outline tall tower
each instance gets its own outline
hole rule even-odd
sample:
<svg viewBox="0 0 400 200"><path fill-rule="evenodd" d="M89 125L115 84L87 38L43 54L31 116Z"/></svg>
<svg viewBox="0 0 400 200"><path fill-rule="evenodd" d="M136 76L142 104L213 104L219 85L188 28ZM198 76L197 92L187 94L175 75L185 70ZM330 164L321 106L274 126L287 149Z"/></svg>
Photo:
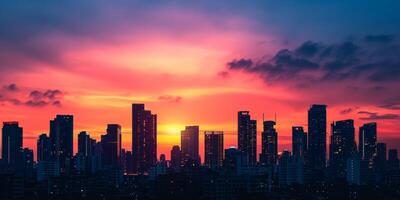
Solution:
<svg viewBox="0 0 400 200"><path fill-rule="evenodd" d="M354 120L342 120L344 121L339 121L331 124L331 133L330 154L329 167L331 171L331 175L334 177L338 177L345 178L346 176L346 166L347 160L351 158L356 153L355 135Z"/></svg>
<svg viewBox="0 0 400 200"><path fill-rule="evenodd" d="M102 156L102 162L103 166L108 167L112 167L119 166L120 162L121 150L121 126L117 124L108 124L107 127L107 134L101 136Z"/></svg>
<svg viewBox="0 0 400 200"><path fill-rule="evenodd" d="M205 131L205 151L204 155L205 159L205 165L210 168L214 168L222 166L223 160L223 151L224 151L223 147L224 143L223 138L223 132L221 131Z"/></svg>
<svg viewBox="0 0 400 200"><path fill-rule="evenodd" d="M37 141L37 161L39 162L44 161L48 161L52 159L53 159L52 154L52 144L49 137L48 137L45 133L40 135Z"/></svg>
<svg viewBox="0 0 400 200"><path fill-rule="evenodd" d="M256 120L251 120L251 117L249 111L239 111L238 114L238 150L242 152L246 158L247 162L246 164L252 165L256 164L256 145L257 125Z"/></svg>
<svg viewBox="0 0 400 200"><path fill-rule="evenodd" d="M199 126L187 126L186 125L185 130L181 131L181 150L184 164L189 164L193 161L193 164L200 164L199 149Z"/></svg>
<svg viewBox="0 0 400 200"><path fill-rule="evenodd" d="M181 154L182 156L180 148L178 145L174 145L171 150L171 168L176 172L180 170L181 164Z"/></svg>
<svg viewBox="0 0 400 200"><path fill-rule="evenodd" d="M59 163L61 173L66 173L70 168L73 155L73 115L56 115L56 118L50 121L50 138L53 145L53 151L56 159Z"/></svg>
<svg viewBox="0 0 400 200"><path fill-rule="evenodd" d="M22 140L23 130L21 126L20 128L18 122L5 122L3 123L2 132L2 158L3 162L9 164L14 165L18 163L18 159L20 159L22 155Z"/></svg>
<svg viewBox="0 0 400 200"><path fill-rule="evenodd" d="M295 126L293 127L292 128L292 152L294 156L303 157L304 157L304 155L307 150L307 136L305 132L304 131L303 127L299 126Z"/></svg>
<svg viewBox="0 0 400 200"><path fill-rule="evenodd" d="M309 160L309 164L311 169L314 173L315 177L322 177L323 171L326 166L326 105L312 105L308 111L308 144Z"/></svg>
<svg viewBox="0 0 400 200"><path fill-rule="evenodd" d="M367 160L371 163L373 159L373 157L376 153L377 141L377 126L376 122L372 122L362 125L359 129L359 150L361 157L363 160Z"/></svg>
<svg viewBox="0 0 400 200"><path fill-rule="evenodd" d="M132 142L133 166L133 171L136 173L142 173L147 172L150 167L156 164L157 160L157 115L152 114L151 111L145 110L144 104L132 104Z"/></svg>
<svg viewBox="0 0 400 200"><path fill-rule="evenodd" d="M260 157L260 162L263 164L272 165L276 165L277 163L278 142L278 134L274 126L276 125L275 121L265 121L263 122L262 143L262 151Z"/></svg>

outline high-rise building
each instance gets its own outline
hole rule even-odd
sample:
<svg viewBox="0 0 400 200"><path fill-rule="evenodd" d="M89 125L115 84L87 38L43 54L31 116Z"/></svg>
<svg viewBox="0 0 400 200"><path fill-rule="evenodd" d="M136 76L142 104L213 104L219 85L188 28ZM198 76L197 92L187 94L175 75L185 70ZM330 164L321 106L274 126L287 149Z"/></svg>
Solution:
<svg viewBox="0 0 400 200"><path fill-rule="evenodd" d="M21 126L20 128L18 122L5 122L3 123L2 132L2 159L4 163L13 165L17 164L17 163L21 157L22 147L22 140L23 130Z"/></svg>
<svg viewBox="0 0 400 200"><path fill-rule="evenodd" d="M375 155L374 160L374 168L376 172L381 172L383 173L384 169L385 170L387 158L386 144L384 143L377 143L376 157Z"/></svg>
<svg viewBox="0 0 400 200"><path fill-rule="evenodd" d="M205 151L204 155L205 159L205 165L210 168L213 168L222 166L223 160L223 155L224 151L223 144L224 146L223 132L221 131L205 131Z"/></svg>
<svg viewBox="0 0 400 200"><path fill-rule="evenodd" d="M256 120L251 120L251 117L249 111L239 111L238 114L238 150L242 152L243 152L244 156L247 157L247 164L252 165L256 164L256 145L257 125Z"/></svg>
<svg viewBox="0 0 400 200"><path fill-rule="evenodd" d="M178 145L174 145L171 150L171 168L176 172L180 170L181 164L181 151L179 146Z"/></svg>
<svg viewBox="0 0 400 200"><path fill-rule="evenodd" d="M389 171L394 171L399 170L399 162L397 149L389 149L388 154L388 156L387 167Z"/></svg>
<svg viewBox="0 0 400 200"><path fill-rule="evenodd" d="M355 135L354 120L344 120L342 121L338 121L331 124L331 132L330 151L330 155L329 166L333 177L337 178L338 177L342 178L346 178L346 170L347 160L353 157L356 152Z"/></svg>
<svg viewBox="0 0 400 200"><path fill-rule="evenodd" d="M108 124L107 129L107 134L101 136L102 152L102 163L104 167L114 167L119 166L120 162L121 146L121 126L117 124Z"/></svg>
<svg viewBox="0 0 400 200"><path fill-rule="evenodd" d="M304 155L307 150L307 136L305 132L304 131L303 127L299 126L295 126L293 127L292 128L292 148L293 156L305 157L304 156Z"/></svg>
<svg viewBox="0 0 400 200"><path fill-rule="evenodd" d="M308 150L309 156L308 163L309 161L309 166L313 173L315 178L318 179L322 177L323 171L326 166L326 105L312 105L308 111Z"/></svg>
<svg viewBox="0 0 400 200"><path fill-rule="evenodd" d="M83 131L78 134L78 153L86 157L91 155L92 153L93 143L93 139L89 137L91 136L85 131Z"/></svg>
<svg viewBox="0 0 400 200"><path fill-rule="evenodd" d="M151 111L145 110L144 104L132 104L132 153L134 158L134 162L133 167L135 172L143 173L149 170L150 167L156 164L157 160L157 115L151 113Z"/></svg>
<svg viewBox="0 0 400 200"><path fill-rule="evenodd" d="M39 162L44 161L48 161L53 159L52 153L52 144L50 139L45 133L40 135L37 141L37 161Z"/></svg>
<svg viewBox="0 0 400 200"><path fill-rule="evenodd" d="M225 149L225 157L223 163L224 168L228 169L229 170L235 171L235 172L240 174L242 171L248 167L247 156L241 151L234 147L229 147L231 148Z"/></svg>
<svg viewBox="0 0 400 200"><path fill-rule="evenodd" d="M275 165L277 164L278 150L278 134L275 128L276 122L274 121L265 121L263 122L262 143L262 151L260 157L260 162L263 164L271 165Z"/></svg>
<svg viewBox="0 0 400 200"><path fill-rule="evenodd" d="M54 119L50 121L50 138L53 145L53 149L56 160L59 162L60 172L65 174L70 168L73 155L73 115L57 115Z"/></svg>
<svg viewBox="0 0 400 200"><path fill-rule="evenodd" d="M34 159L33 150L28 148L24 148L22 151L22 155L21 164L20 162L22 168L23 168L22 172L23 172L25 177L33 177L34 173L33 164L34 166Z"/></svg>
<svg viewBox="0 0 400 200"><path fill-rule="evenodd" d="M362 125L359 129L359 152L361 156L361 159L371 161L371 163L376 152L377 134L377 124L374 122L370 123L369 123Z"/></svg>
<svg viewBox="0 0 400 200"><path fill-rule="evenodd" d="M185 130L181 131L181 149L183 164L185 165L189 164L189 165L193 164L198 165L200 161L199 154L199 126L187 126L186 125Z"/></svg>
<svg viewBox="0 0 400 200"><path fill-rule="evenodd" d="M304 161L302 157L290 155L289 151L285 150L279 158L278 175L279 184L282 185L303 184L304 182Z"/></svg>

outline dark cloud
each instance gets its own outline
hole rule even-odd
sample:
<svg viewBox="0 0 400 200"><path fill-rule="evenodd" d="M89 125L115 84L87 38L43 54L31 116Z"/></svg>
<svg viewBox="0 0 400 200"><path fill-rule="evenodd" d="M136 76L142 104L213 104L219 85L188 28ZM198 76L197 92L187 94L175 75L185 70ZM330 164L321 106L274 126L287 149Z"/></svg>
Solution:
<svg viewBox="0 0 400 200"><path fill-rule="evenodd" d="M400 110L400 103L393 103L389 104L381 105L379 107L392 110Z"/></svg>
<svg viewBox="0 0 400 200"><path fill-rule="evenodd" d="M388 43L392 42L395 38L395 36L393 35L369 35L365 36L364 40L367 42L374 43Z"/></svg>
<svg viewBox="0 0 400 200"><path fill-rule="evenodd" d="M238 60L234 60L232 61L227 63L230 69L251 69L252 65L253 65L253 61L250 59L245 59L243 58Z"/></svg>
<svg viewBox="0 0 400 200"><path fill-rule="evenodd" d="M18 91L18 88L16 84L15 83L11 83L13 84L6 85L3 87L5 90L13 92Z"/></svg>
<svg viewBox="0 0 400 200"><path fill-rule="evenodd" d="M311 57L315 55L317 53L323 48L321 44L312 41L308 41L304 43L295 50L295 53L299 55L307 57Z"/></svg>
<svg viewBox="0 0 400 200"><path fill-rule="evenodd" d="M16 84L5 85L0 92L0 101L3 106L5 102L17 106L25 105L26 106L33 107L56 106L61 106L61 101L63 97L63 92L59 90L50 90L52 89L42 91L38 90L28 91L23 91L19 89ZM28 93L28 95L25 94Z"/></svg>
<svg viewBox="0 0 400 200"><path fill-rule="evenodd" d="M165 101L169 102L178 103L182 101L182 97L180 96L179 96L163 95L161 96L160 96L157 98L161 101Z"/></svg>
<svg viewBox="0 0 400 200"><path fill-rule="evenodd" d="M340 114L344 115L347 114L351 113L358 109L356 106L355 108L349 107L351 108L347 108L340 111Z"/></svg>
<svg viewBox="0 0 400 200"><path fill-rule="evenodd" d="M359 117L360 120L384 120L399 119L400 117L400 115L396 114L380 114L376 112L361 111L357 113L364 116L363 117Z"/></svg>
<svg viewBox="0 0 400 200"><path fill-rule="evenodd" d="M297 85L313 84L319 82L332 82L346 80L354 81L357 80L363 80L377 83L400 82L400 48L400 44L393 40L379 46L366 44L355 39L342 42L337 44L325 45L321 43L310 41L305 42L293 50L285 49L280 50L271 59L254 60L247 58L236 59L227 63L229 70L241 70L246 72L258 74L268 82L270 83L278 81L293 82Z"/></svg>
<svg viewBox="0 0 400 200"><path fill-rule="evenodd" d="M225 78L229 77L229 72L227 71L222 71L217 74L219 77Z"/></svg>

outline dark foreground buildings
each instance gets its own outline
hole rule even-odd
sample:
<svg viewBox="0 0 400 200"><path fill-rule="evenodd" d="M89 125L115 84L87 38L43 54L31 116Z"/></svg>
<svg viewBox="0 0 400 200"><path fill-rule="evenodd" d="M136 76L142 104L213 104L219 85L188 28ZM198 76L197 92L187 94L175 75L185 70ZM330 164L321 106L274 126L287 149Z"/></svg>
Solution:
<svg viewBox="0 0 400 200"><path fill-rule="evenodd" d="M132 132L133 146L131 151L122 148L122 127L117 124L109 124L98 142L92 135L84 131L77 133L77 152L73 156L71 152L74 144L71 140L73 133L73 115L58 115L51 121L50 135L42 134L37 139L37 161L33 160L33 150L22 147L23 130L17 122L4 122L2 129L2 159L0 163L0 199L172 199L248 199L400 199L400 166L397 149L388 148L385 143L380 142L376 123L369 123L362 125L357 129L352 119L333 122L330 127L329 140L329 157L325 157L326 151L326 105L311 105L308 114L308 134L301 125L292 127L292 149L278 153L278 133L275 121L263 121L263 129L261 135L261 156L257 161L256 121L251 118L248 111L238 112L238 148L224 146L224 135L222 131L204 131L204 141L200 141L200 126L187 126L181 133L181 144L172 147L169 161L167 155L161 154L158 161L156 157L157 118L141 104L132 104ZM204 161L199 158L200 142L204 142ZM358 147L356 143L356 129L358 132Z"/></svg>

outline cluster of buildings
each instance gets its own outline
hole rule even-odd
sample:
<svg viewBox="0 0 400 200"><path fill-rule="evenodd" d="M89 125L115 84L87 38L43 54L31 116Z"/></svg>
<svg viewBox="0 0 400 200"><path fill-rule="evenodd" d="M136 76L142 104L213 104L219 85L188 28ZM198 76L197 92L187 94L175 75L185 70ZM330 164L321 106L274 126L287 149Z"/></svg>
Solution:
<svg viewBox="0 0 400 200"><path fill-rule="evenodd" d="M26 195L28 186L36 194L57 195L71 193L82 196L91 192L98 195L112 187L130 197L146 196L146 198L169 195L177 195L190 184L199 183L190 187L201 188L200 193L205 197L213 199L233 199L234 192L241 191L237 195L248 194L269 194L277 188L290 187L296 185L327 185L328 182L343 181L347 184L355 186L389 184L400 184L400 168L396 149L389 149L388 159L386 145L377 141L377 124L373 122L362 125L359 129L358 147L356 142L354 121L350 119L333 122L330 131L329 146L327 142L327 118L326 105L312 105L308 111L308 127L292 126L292 153L286 150L278 154L278 133L275 127L276 121L262 121L261 153L257 156L257 121L252 118L249 111L239 111L237 118L237 147L224 148L224 131L204 131L204 160L200 159L199 145L200 126L188 126L181 132L181 143L172 147L169 161L163 153L157 160L157 116L145 108L144 104L132 104L132 149L126 150L121 147L121 126L117 124L108 124L104 135L97 141L84 131L78 134L78 152L73 154L74 119L72 115L57 115L50 123L49 134L41 134L37 141L37 159L35 163L32 149L23 148L23 130L17 122L4 122L2 130L2 156L0 168L0 179L9 180L2 184L13 183L5 188L8 192L2 195L17 197ZM327 186L318 190L323 198L327 190ZM199 194L190 188L183 193Z"/></svg>

